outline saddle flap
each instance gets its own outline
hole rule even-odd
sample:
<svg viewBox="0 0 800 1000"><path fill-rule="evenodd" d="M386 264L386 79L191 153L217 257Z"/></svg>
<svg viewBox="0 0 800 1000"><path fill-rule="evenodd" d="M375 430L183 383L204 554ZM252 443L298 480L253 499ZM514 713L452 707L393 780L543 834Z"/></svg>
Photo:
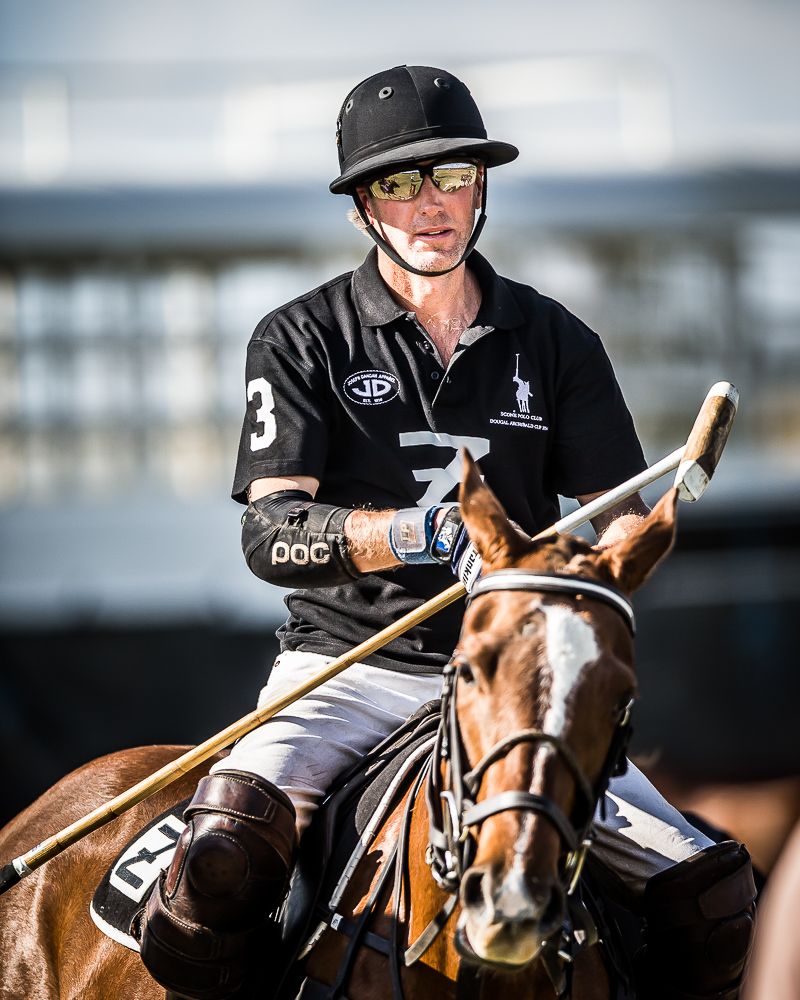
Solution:
<svg viewBox="0 0 800 1000"><path fill-rule="evenodd" d="M318 900L326 898L323 889L333 884L346 863L367 821L374 813L392 780L409 756L437 728L439 701L425 705L401 727L339 779L303 837L300 854L283 914L283 937L287 955L297 951L312 920ZM161 814L136 834L118 856L100 882L90 905L90 915L96 926L111 939L131 950L139 952L138 944L130 932L132 918L141 907L162 871L169 867L181 834L186 827L183 814L192 799L186 798Z"/></svg>
<svg viewBox="0 0 800 1000"><path fill-rule="evenodd" d="M90 915L96 926L111 939L131 950L139 952L139 945L130 933L131 920L136 912L143 904L151 888L161 874L171 863L181 834L187 825L183 819L183 814L190 801L188 797L161 814L135 835L115 860L99 884L90 905Z"/></svg>

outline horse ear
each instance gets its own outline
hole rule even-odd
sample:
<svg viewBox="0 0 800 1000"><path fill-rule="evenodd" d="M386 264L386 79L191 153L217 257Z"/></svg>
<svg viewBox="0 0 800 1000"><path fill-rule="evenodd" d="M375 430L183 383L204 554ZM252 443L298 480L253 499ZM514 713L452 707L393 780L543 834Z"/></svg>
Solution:
<svg viewBox="0 0 800 1000"><path fill-rule="evenodd" d="M646 519L626 537L602 552L597 563L605 566L620 589L627 593L632 593L642 584L672 547L675 534L678 493L676 489L670 489L661 498Z"/></svg>
<svg viewBox="0 0 800 1000"><path fill-rule="evenodd" d="M470 539L475 545L486 567L500 568L509 564L522 555L528 548L529 541L512 526L504 509L488 486L482 481L478 467L467 450L462 449L462 480L459 496L462 514Z"/></svg>

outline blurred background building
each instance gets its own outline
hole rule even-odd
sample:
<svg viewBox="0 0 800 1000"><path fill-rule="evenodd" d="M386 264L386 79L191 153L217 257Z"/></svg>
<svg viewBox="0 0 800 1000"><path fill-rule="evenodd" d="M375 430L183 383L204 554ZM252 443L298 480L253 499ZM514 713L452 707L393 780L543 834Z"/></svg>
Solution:
<svg viewBox="0 0 800 1000"><path fill-rule="evenodd" d="M491 134L518 144L521 158L490 176L489 223L479 247L501 271L563 301L604 337L651 462L683 441L708 386L725 377L743 394L733 438L712 488L697 509L683 507L678 551L640 597L638 747L670 794L696 803L698 782L734 804L741 781L779 792L786 824L799 808L796 651L800 637L800 86L797 57L800 8L788 0L612 1L463 3L442 10L308 0L300 7L252 0L122 4L3 0L0 6L0 727L4 793L0 814L10 815L68 769L97 754L138 742L197 742L249 709L274 652L283 595L249 576L238 549L239 509L228 498L242 413L244 346L261 315L358 262L369 247L345 220L347 203L326 193L337 168L333 135L339 103L354 82L385 66L403 62L446 66L469 82Z"/></svg>

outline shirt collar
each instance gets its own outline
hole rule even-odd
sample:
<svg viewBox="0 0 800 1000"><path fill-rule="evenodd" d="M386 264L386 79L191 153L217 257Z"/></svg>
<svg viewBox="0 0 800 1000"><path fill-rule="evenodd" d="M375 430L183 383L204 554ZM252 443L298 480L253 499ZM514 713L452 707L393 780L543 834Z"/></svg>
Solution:
<svg viewBox="0 0 800 1000"><path fill-rule="evenodd" d="M354 304L362 326L367 327L385 326L407 314L407 310L394 299L378 268L377 248L374 247L360 266L352 274L352 289ZM468 265L478 280L482 294L482 302L472 327L483 327L511 329L522 324L523 316L507 283L477 251L473 251L468 260Z"/></svg>

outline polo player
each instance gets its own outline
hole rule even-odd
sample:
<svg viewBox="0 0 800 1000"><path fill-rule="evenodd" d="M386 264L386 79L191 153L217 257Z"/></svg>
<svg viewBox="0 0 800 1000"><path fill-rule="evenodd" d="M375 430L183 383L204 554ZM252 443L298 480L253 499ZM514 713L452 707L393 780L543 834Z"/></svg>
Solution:
<svg viewBox="0 0 800 1000"><path fill-rule="evenodd" d="M400 65L363 80L345 98L335 127L340 170L329 190L353 197L354 219L375 244L361 265L269 313L257 324L246 353L247 405L232 493L243 504L242 543L247 565L260 579L291 589L280 652L260 697L268 700L313 676L321 666L439 593L456 574L469 590L480 568L453 498L461 475L459 450L467 446L511 518L531 536L559 518L559 493L585 504L645 468L643 453L608 357L598 336L556 300L498 273L474 248L486 221L488 171L518 157L516 146L488 138L478 107L464 83L443 69ZM243 738L197 787L174 859L134 923L143 961L155 979L180 996L210 1000L246 995L257 974L265 916L282 904L299 839L332 781L441 691L442 671L457 641L463 606L453 605L308 694ZM596 817L596 853L621 899L645 916L648 942L642 960L643 996L664 998L736 998L751 930L754 893L749 854L733 840L715 844L674 809L631 763L625 775L612 779L606 815ZM649 512L637 494L592 521L601 547L615 544ZM528 411L534 384L536 418Z"/></svg>

